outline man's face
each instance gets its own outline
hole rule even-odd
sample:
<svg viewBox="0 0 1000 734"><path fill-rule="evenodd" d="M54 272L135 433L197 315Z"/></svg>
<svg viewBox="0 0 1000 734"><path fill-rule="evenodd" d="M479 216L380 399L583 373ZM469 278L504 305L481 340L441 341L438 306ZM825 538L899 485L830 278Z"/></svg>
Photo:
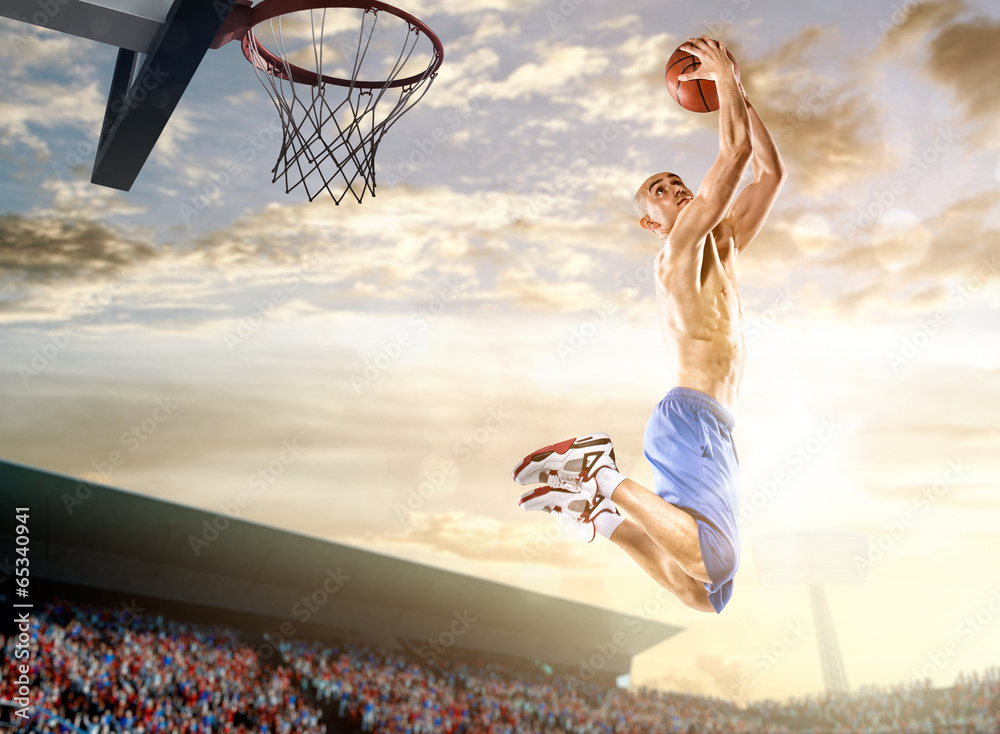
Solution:
<svg viewBox="0 0 1000 734"><path fill-rule="evenodd" d="M680 177L671 173L661 173L650 177L645 183L647 203L650 218L659 224L671 229L681 209L693 200L693 194L684 184Z"/></svg>

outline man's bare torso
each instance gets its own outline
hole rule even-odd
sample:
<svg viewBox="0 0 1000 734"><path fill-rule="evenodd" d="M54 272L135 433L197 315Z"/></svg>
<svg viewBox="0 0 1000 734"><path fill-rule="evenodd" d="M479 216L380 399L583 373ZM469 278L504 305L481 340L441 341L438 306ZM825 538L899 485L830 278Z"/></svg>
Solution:
<svg viewBox="0 0 1000 734"><path fill-rule="evenodd" d="M704 251L699 287L694 283L661 271L665 266L671 242L667 239L656 260L657 299L661 325L676 386L691 388L710 395L732 412L735 405L745 362L745 342L742 327L742 302L735 274L736 249L730 219L724 218L708 235L702 244Z"/></svg>

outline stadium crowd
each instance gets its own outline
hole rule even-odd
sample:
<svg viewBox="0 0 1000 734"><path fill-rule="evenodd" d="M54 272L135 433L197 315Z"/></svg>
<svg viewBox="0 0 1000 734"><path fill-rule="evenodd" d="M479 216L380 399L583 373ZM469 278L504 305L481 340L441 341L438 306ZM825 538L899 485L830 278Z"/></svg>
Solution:
<svg viewBox="0 0 1000 734"><path fill-rule="evenodd" d="M487 659L457 650L429 666L416 655L347 644L294 641L269 646L281 654L265 655L236 630L178 622L158 616L136 614L56 600L32 617L31 700L28 719L13 718L16 731L68 731L69 724L85 734L140 733L260 732L270 734L355 732L398 734L649 734L664 732L814 732L880 734L937 733L1000 734L1000 668L960 678L952 688L907 687L864 691L851 696L809 698L760 702L743 708L723 700L642 689L626 690L496 658ZM10 702L16 698L13 654L15 637L3 639L4 663L0 697Z"/></svg>
<svg viewBox="0 0 1000 734"><path fill-rule="evenodd" d="M413 734L436 732L482 732L490 734L564 732L587 734L637 734L641 732L762 732L779 730L767 728L759 717L749 718L733 706L698 697L647 691L635 693L581 681L566 675L548 675L540 671L520 670L482 660L477 663L439 661L437 671L428 670L396 653L378 652L355 646L332 649L305 643L282 645L283 658L312 685L321 701L339 703L338 713L362 720L362 731Z"/></svg>
<svg viewBox="0 0 1000 734"><path fill-rule="evenodd" d="M787 722L795 720L806 723L810 728L800 730L837 734L861 733L912 734L1000 734L1000 668L994 667L981 674L959 675L954 686L947 689L933 689L928 685L904 685L884 689L870 688L851 695L812 697L754 703L755 708L766 722Z"/></svg>
<svg viewBox="0 0 1000 734"><path fill-rule="evenodd" d="M53 714L88 734L107 734L111 732L257 732L325 734L319 711L302 697L299 676L287 665L265 670L252 647L240 641L236 631L181 623L159 617L129 616L123 621L122 611L58 601L47 605L41 614L31 616L31 703L28 718L13 716L19 731L65 731L52 718ZM0 697L8 702L16 699L14 666L15 637L4 640L4 666Z"/></svg>

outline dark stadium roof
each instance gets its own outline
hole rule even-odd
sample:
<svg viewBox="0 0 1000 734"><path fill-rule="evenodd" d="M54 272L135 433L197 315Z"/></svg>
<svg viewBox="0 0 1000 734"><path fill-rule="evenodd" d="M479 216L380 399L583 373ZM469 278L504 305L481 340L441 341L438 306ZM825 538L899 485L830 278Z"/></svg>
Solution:
<svg viewBox="0 0 1000 734"><path fill-rule="evenodd" d="M305 623L361 635L399 637L424 642L434 638L467 649L579 667L579 659L607 659L600 649L614 655L603 667L604 673L628 673L632 656L680 632L681 628L617 613L278 529L10 463L0 461L0 493L6 513L18 507L30 507L31 569L35 578L287 620L297 629ZM214 518L224 529L196 555L191 543ZM5 554L10 552L13 538L3 538ZM301 602L316 592L310 609ZM11 518L5 518L3 533L9 532Z"/></svg>

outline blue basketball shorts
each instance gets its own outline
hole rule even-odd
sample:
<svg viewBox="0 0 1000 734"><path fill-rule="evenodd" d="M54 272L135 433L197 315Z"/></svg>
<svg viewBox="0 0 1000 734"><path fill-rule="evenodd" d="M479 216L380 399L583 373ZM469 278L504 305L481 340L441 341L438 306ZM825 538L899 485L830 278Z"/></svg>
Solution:
<svg viewBox="0 0 1000 734"><path fill-rule="evenodd" d="M739 498L739 462L732 436L734 418L721 404L708 395L692 389L672 388L654 410L646 426L644 438L644 453L654 470L654 491L666 501L689 513L696 521L702 558L711 582L704 584L716 613L721 612L731 598L734 578L740 563L740 542L738 526Z"/></svg>

